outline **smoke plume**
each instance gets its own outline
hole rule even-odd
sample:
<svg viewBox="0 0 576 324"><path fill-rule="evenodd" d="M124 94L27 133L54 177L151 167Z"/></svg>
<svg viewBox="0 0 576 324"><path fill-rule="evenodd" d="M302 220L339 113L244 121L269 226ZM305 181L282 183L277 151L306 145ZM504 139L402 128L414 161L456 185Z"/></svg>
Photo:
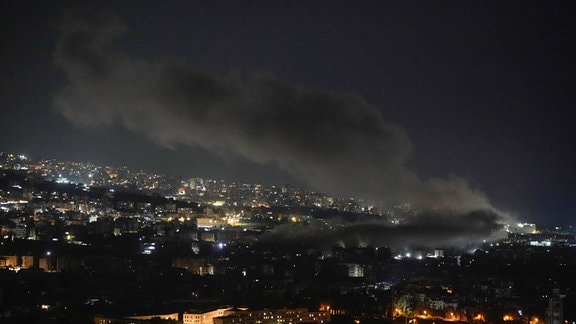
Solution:
<svg viewBox="0 0 576 324"><path fill-rule="evenodd" d="M479 247L486 241L490 241L500 238L503 234L500 224L501 216L494 212L483 210L455 213L445 210L439 211L427 210L405 220L400 224L391 224L390 219L379 217L370 217L360 215L354 219L337 217L322 219L315 219L302 223L290 223L277 226L270 232L263 235L259 240L268 241L275 241L279 240L296 244L309 244L325 249L338 245L349 247L364 246L387 246L396 251L411 247L426 248L441 248L454 247L471 249Z"/></svg>
<svg viewBox="0 0 576 324"><path fill-rule="evenodd" d="M199 147L223 156L231 155L262 164L272 164L317 189L337 195L360 197L377 202L407 201L418 208L450 211L451 219L458 219L457 214L467 215L476 210L495 211L484 195L470 187L466 181L457 178L420 180L411 166L412 146L405 129L385 121L379 112L360 97L352 94L309 90L283 82L269 73L232 73L223 76L192 69L183 63L166 60L154 61L139 57L132 57L113 48L114 43L126 29L118 17L108 12L77 10L66 14L61 25L61 36L54 54L55 62L66 74L69 83L55 95L55 105L60 112L76 125L95 128L120 126L146 137L158 145L170 148ZM438 223L447 221L441 216Z"/></svg>

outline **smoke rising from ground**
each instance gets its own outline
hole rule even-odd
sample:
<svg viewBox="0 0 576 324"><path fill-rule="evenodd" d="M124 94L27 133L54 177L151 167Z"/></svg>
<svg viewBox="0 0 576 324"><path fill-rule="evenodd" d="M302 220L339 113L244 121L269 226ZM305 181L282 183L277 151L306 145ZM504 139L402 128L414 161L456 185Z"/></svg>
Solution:
<svg viewBox="0 0 576 324"><path fill-rule="evenodd" d="M360 216L355 219L345 219L338 217L318 220L302 223L291 223L277 226L270 232L262 236L260 240L267 241L280 240L297 244L311 244L327 250L336 244L348 247L365 246L370 245L379 247L386 246L396 251L411 247L428 248L444 248L448 247L469 248L475 248L481 246L483 242L501 238L504 233L498 224L501 220L501 216L492 211L480 210L462 213L453 213L445 210L441 211L435 211L427 210L406 220L399 225L393 225L387 218L364 217Z"/></svg>
<svg viewBox="0 0 576 324"><path fill-rule="evenodd" d="M466 181L457 178L420 180L411 166L412 145L404 128L386 122L379 112L361 98L352 94L307 90L281 81L269 73L233 73L224 76L193 70L181 62L149 60L131 56L115 50L113 41L118 39L126 29L119 18L109 12L78 10L66 14L61 25L61 38L54 53L55 63L66 73L69 83L55 95L55 105L61 113L77 126L95 128L120 126L146 137L158 145L170 148L199 147L223 156L231 155L262 164L271 163L317 189L337 195L360 197L377 202L393 203L406 200L418 208L450 211L450 219L470 219L455 214L469 215L474 210L494 210L484 195L470 187ZM445 223L444 217L438 217L438 221Z"/></svg>

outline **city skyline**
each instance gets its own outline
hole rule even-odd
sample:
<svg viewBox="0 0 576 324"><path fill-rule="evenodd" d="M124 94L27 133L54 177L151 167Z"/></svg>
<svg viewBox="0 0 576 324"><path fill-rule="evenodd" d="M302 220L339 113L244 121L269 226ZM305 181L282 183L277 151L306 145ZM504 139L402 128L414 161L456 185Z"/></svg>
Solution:
<svg viewBox="0 0 576 324"><path fill-rule="evenodd" d="M468 210L486 206L535 222L546 220L569 225L575 210L574 131L570 126L574 96L569 85L575 68L571 58L575 52L573 6L570 2L539 2L530 7L520 2L496 4L474 2L431 4L422 2L346 3L317 2L266 4L252 1L241 5L230 2L161 4L152 2L86 3L96 11L70 13L76 2L60 1L50 4L5 2L2 48L6 62L2 79L2 150L21 152L36 156L118 165L179 175L184 174L251 182L308 184L318 190L362 196L418 197L430 207L432 192L446 198L452 208L457 200L444 193L454 188L468 205L456 207ZM176 115L191 101L217 116L199 121L198 112ZM99 35L83 43L70 44L79 31ZM107 63L114 69L101 81L93 78ZM117 36L104 45L100 37ZM159 107L141 107L151 101ZM383 145L381 153L369 151ZM97 69L83 74L86 67Z"/></svg>
<svg viewBox="0 0 576 324"><path fill-rule="evenodd" d="M136 201L143 200L166 202L214 211L207 214L222 216L208 222L208 227L218 224L225 227L244 227L242 219L255 215L254 219L272 223L274 228L260 236L260 241L281 243L306 244L327 249L333 246L385 246L396 249L405 249L412 246L433 248L446 247L469 250L504 237L519 225L491 211L477 210L468 212L424 209L418 209L409 202L385 206L376 206L360 197L339 197L292 185L271 185L229 182L222 180L182 177L144 172L123 167L101 166L88 163L40 159L32 159L22 155L0 153L0 164L3 182L8 196L21 194L25 200L3 199L2 203L7 206L32 204L40 197L52 191L37 189L35 182L53 186L55 191L63 190L69 192L62 194L64 200L75 192L80 194L73 205L92 204L99 199L82 197L82 193L92 192L97 196L107 193L123 203L117 206L120 211L137 213L130 216L142 221L150 218L151 206L135 208ZM571 229L557 224L539 224L538 228ZM92 215L98 214L98 210L84 211ZM537 227L532 225L530 233L535 232ZM191 220L180 219L186 223Z"/></svg>
<svg viewBox="0 0 576 324"><path fill-rule="evenodd" d="M523 223L494 228L484 214L453 215L435 214L400 205L381 214L365 210L362 201L329 197L297 187L270 187L195 178L185 179L93 164L52 160L33 160L21 155L0 153L0 202L1 230L0 259L2 320L10 322L99 323L149 322L190 323L235 323L239 321L254 323L305 322L326 323L401 323L430 320L440 323L460 322L473 323L555 323L574 322L574 274L576 245L574 227Z"/></svg>

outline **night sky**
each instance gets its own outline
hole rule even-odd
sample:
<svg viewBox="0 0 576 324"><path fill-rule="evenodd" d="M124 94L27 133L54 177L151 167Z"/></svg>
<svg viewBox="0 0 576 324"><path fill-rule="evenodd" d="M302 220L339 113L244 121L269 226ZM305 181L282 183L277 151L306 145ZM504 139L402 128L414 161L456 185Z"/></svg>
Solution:
<svg viewBox="0 0 576 324"><path fill-rule="evenodd" d="M24 1L1 1L0 150L42 157L128 167L178 175L277 184L302 184L336 194L361 196L377 201L410 201L416 205L463 210L491 208L526 221L571 224L576 213L576 115L573 111L576 101L576 5L574 1L538 1Z"/></svg>

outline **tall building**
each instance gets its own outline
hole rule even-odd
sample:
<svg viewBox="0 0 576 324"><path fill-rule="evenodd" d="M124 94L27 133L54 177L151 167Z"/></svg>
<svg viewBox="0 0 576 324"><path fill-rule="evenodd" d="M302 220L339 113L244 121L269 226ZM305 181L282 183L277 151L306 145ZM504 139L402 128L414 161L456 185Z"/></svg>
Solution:
<svg viewBox="0 0 576 324"><path fill-rule="evenodd" d="M548 319L547 324L563 324L563 303L562 299L566 296L560 294L560 289L554 289L551 297L549 300L548 315Z"/></svg>

